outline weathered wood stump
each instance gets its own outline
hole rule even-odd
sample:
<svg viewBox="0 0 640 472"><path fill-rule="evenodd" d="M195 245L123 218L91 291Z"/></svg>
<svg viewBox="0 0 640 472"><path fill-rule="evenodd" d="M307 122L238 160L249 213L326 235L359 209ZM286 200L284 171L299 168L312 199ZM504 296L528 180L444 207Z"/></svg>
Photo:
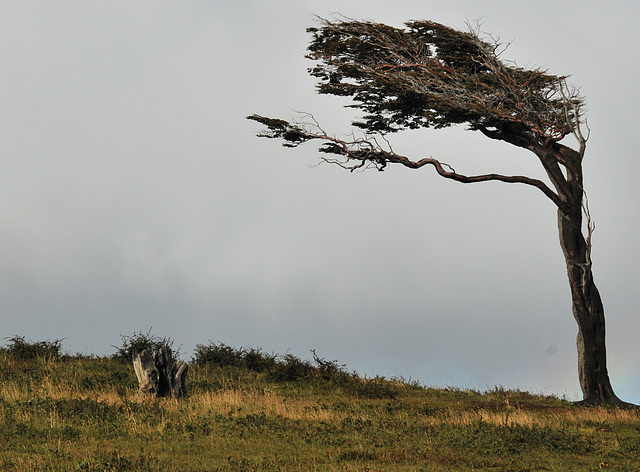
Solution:
<svg viewBox="0 0 640 472"><path fill-rule="evenodd" d="M179 398L187 396L186 381L186 376L188 369L188 364L180 360L174 361L170 347L163 347L159 349L146 349L139 353L133 355L133 365L139 384L139 391L144 394L159 397L168 397Z"/></svg>

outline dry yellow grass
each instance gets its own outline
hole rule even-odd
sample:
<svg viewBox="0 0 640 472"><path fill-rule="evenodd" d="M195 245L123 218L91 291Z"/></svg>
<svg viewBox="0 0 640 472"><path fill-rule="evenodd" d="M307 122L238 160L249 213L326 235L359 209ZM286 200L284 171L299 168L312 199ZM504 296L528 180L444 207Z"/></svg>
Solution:
<svg viewBox="0 0 640 472"><path fill-rule="evenodd" d="M640 411L609 408L582 408L558 399L498 389L483 395L476 392L451 389L427 389L394 381L347 379L343 385L334 379L279 383L267 375L240 370L193 369L191 396L181 400L148 398L138 395L131 366L102 359L74 359L55 362L16 362L0 357L0 370L6 374L0 385L0 470L78 470L99 471L215 470L296 471L303 470L352 471L381 470L388 472L421 470L430 471L512 470L549 470L578 471L606 467L612 470L631 470L640 459Z"/></svg>

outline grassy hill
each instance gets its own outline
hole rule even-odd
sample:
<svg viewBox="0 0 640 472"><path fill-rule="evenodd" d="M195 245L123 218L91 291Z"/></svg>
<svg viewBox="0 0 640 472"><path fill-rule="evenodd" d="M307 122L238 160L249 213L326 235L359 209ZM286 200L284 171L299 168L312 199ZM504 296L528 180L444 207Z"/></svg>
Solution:
<svg viewBox="0 0 640 472"><path fill-rule="evenodd" d="M16 336L0 352L0 470L95 471L509 471L591 471L595 470L640 471L640 413L636 410L579 407L558 398L499 389L484 394L452 388L432 389L401 381L378 378L365 380L336 363L315 357L309 362L293 356L268 355L257 349L236 349L220 344L198 345L188 376L189 398L182 400L140 398L128 351L139 338L124 338L123 347L111 358L60 354L60 342L28 343Z"/></svg>

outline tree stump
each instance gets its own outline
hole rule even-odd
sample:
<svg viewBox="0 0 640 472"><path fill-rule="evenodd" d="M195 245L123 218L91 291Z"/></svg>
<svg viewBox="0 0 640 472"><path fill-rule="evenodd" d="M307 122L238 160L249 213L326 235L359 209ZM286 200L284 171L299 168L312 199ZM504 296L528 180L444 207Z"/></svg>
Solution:
<svg viewBox="0 0 640 472"><path fill-rule="evenodd" d="M139 353L133 355L133 365L139 384L139 391L144 394L159 397L163 397L182 398L187 396L186 381L186 376L188 369L188 364L180 360L174 361L170 347L163 347L159 349L146 349Z"/></svg>

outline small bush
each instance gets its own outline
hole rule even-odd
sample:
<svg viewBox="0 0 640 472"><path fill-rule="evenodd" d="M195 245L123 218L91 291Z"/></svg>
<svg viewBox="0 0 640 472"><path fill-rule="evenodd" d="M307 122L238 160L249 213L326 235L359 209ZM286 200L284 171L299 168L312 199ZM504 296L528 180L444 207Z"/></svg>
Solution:
<svg viewBox="0 0 640 472"><path fill-rule="evenodd" d="M315 350L312 350L313 358L317 366L316 368L319 375L322 379L333 381L337 383L342 383L354 377L344 370L345 365L338 364L336 360L332 361L328 361L317 356Z"/></svg>
<svg viewBox="0 0 640 472"><path fill-rule="evenodd" d="M283 382L290 381L295 381L303 379L309 379L315 376L316 372L315 366L309 361L302 360L291 354L287 354L280 357L272 374L272 378L277 381Z"/></svg>
<svg viewBox="0 0 640 472"><path fill-rule="evenodd" d="M345 366L334 360L330 361L317 356L315 350L311 350L313 360L303 360L291 354L280 355L266 354L259 348L243 348L237 349L220 342L216 343L210 341L208 345L196 344L192 365L196 365L223 368L230 367L260 374L267 374L270 380L276 382L298 382L302 381L342 387L344 391L356 396L364 398L394 398L399 394L396 386L382 378L371 380L360 379L357 374L346 372Z"/></svg>
<svg viewBox="0 0 640 472"><path fill-rule="evenodd" d="M290 354L282 356L278 356L275 367L271 373L274 380L281 381L316 380L332 383L338 385L344 385L353 383L358 377L349 373L344 368L345 366L340 364L336 361L328 361L317 356L314 349L312 350L313 362L306 360L302 360Z"/></svg>
<svg viewBox="0 0 640 472"><path fill-rule="evenodd" d="M113 346L117 351L112 356L113 359L120 360L126 362L130 362L134 354L139 353L146 349L155 349L168 348L172 350L175 358L179 357L179 348L173 352L173 346L174 340L170 338L166 337L161 338L151 334L151 327L147 333L137 332L130 336L125 335L121 335L122 343L122 347Z"/></svg>
<svg viewBox="0 0 640 472"><path fill-rule="evenodd" d="M246 369L250 371L261 373L266 372L271 372L277 363L277 356L272 354L265 353L259 348L236 349L222 343L214 343L210 341L208 345L197 344L195 348L195 354L191 362L198 365L210 365L220 367L227 367L229 366Z"/></svg>
<svg viewBox="0 0 640 472"><path fill-rule="evenodd" d="M241 367L243 363L244 350L239 348L239 350L224 344L225 343L214 343L210 341L208 345L197 344L195 348L195 354L192 360L192 363L198 365L209 365L221 367L231 366L236 367Z"/></svg>
<svg viewBox="0 0 640 472"><path fill-rule="evenodd" d="M243 362L245 368L251 371L258 372L270 372L276 366L277 355L264 353L260 348L250 348L244 351Z"/></svg>
<svg viewBox="0 0 640 472"><path fill-rule="evenodd" d="M57 359L62 355L60 354L62 340L30 342L25 340L25 337L14 335L7 339L9 343L5 351L10 354L16 359L24 360L39 359L51 360L52 359Z"/></svg>
<svg viewBox="0 0 640 472"><path fill-rule="evenodd" d="M279 355L265 353L259 348L243 348L237 349L220 342L216 343L210 341L208 345L196 344L195 353L191 363L198 365L207 365L219 367L233 367L259 373L266 373L270 375L272 380L283 382L290 381L318 379L339 384L349 383L354 376L346 372L343 365L338 364L337 361L328 361L318 357L315 351L311 351L313 355L313 361L303 360L291 354Z"/></svg>
<svg viewBox="0 0 640 472"><path fill-rule="evenodd" d="M378 399L395 399L399 393L398 387L392 382L380 377L369 380L357 379L354 377L354 382L349 385L348 391L361 398Z"/></svg>

